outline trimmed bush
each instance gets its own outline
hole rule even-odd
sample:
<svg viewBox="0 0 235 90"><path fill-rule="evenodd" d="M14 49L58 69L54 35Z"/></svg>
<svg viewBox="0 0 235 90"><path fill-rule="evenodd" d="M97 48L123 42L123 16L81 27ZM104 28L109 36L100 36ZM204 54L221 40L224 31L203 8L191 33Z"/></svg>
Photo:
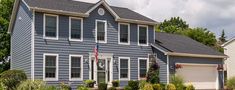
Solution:
<svg viewBox="0 0 235 90"><path fill-rule="evenodd" d="M233 78L229 78L227 81L227 86L229 89L233 89L234 90L235 88L235 77L231 77Z"/></svg>
<svg viewBox="0 0 235 90"><path fill-rule="evenodd" d="M184 82L182 77L176 75L172 75L171 78L171 83L175 85L176 89L177 90L184 90L185 89Z"/></svg>
<svg viewBox="0 0 235 90"><path fill-rule="evenodd" d="M161 83L160 85L161 85L162 90L166 90L166 84Z"/></svg>
<svg viewBox="0 0 235 90"><path fill-rule="evenodd" d="M62 82L61 84L60 82L60 90L71 90L71 87L68 85Z"/></svg>
<svg viewBox="0 0 235 90"><path fill-rule="evenodd" d="M154 84L152 85L154 90L163 90L160 84Z"/></svg>
<svg viewBox="0 0 235 90"><path fill-rule="evenodd" d="M98 90L107 90L107 84L102 82L103 83L99 83L98 86Z"/></svg>
<svg viewBox="0 0 235 90"><path fill-rule="evenodd" d="M125 86L124 89L125 90L134 90L129 86Z"/></svg>
<svg viewBox="0 0 235 90"><path fill-rule="evenodd" d="M88 88L82 85L79 85L77 88L77 90L90 90Z"/></svg>
<svg viewBox="0 0 235 90"><path fill-rule="evenodd" d="M154 84L159 83L160 79L159 78L159 66L155 59L154 60L150 60L151 62L151 63L150 67L147 73L147 82L152 83L150 84Z"/></svg>
<svg viewBox="0 0 235 90"><path fill-rule="evenodd" d="M26 74L22 71L20 70L7 70L9 71L5 71L1 74L1 78L3 85L4 83L4 87L5 85L7 89L11 89L11 90L16 88L18 84L20 84L21 81L25 81L27 78Z"/></svg>
<svg viewBox="0 0 235 90"><path fill-rule="evenodd" d="M143 90L154 90L151 84L147 83L147 85L146 83Z"/></svg>
<svg viewBox="0 0 235 90"><path fill-rule="evenodd" d="M112 81L113 88L114 87L119 87L120 83L120 81L119 80L116 80Z"/></svg>
<svg viewBox="0 0 235 90"><path fill-rule="evenodd" d="M93 88L95 83L95 81L93 80L85 80L84 82L86 86L86 87L91 88Z"/></svg>
<svg viewBox="0 0 235 90"><path fill-rule="evenodd" d="M176 88L174 84L169 84L166 86L166 90L176 90ZM183 89L182 88L182 90L183 90Z"/></svg>
<svg viewBox="0 0 235 90"><path fill-rule="evenodd" d="M116 87L111 87L107 90L117 90Z"/></svg>
<svg viewBox="0 0 235 90"><path fill-rule="evenodd" d="M195 87L191 84L192 85L187 85L186 88L186 90L195 90Z"/></svg>
<svg viewBox="0 0 235 90"><path fill-rule="evenodd" d="M139 83L140 82L131 80L129 81L128 82L128 87L129 85L132 89L133 90L138 90L139 88Z"/></svg>
<svg viewBox="0 0 235 90"><path fill-rule="evenodd" d="M139 87L141 90L144 89L145 84L147 83L146 80L143 80L139 81Z"/></svg>
<svg viewBox="0 0 235 90"><path fill-rule="evenodd" d="M17 88L17 90L41 90L46 86L45 82L44 82L41 80L34 80L36 81L29 80L25 80L27 81L23 81Z"/></svg>

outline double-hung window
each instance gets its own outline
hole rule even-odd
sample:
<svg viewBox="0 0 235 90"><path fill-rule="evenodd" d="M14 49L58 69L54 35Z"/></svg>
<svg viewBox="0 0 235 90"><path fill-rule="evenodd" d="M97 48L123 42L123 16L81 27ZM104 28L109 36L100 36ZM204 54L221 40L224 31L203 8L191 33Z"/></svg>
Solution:
<svg viewBox="0 0 235 90"><path fill-rule="evenodd" d="M119 57L119 79L122 80L130 80L130 58L124 57Z"/></svg>
<svg viewBox="0 0 235 90"><path fill-rule="evenodd" d="M70 41L82 41L83 39L83 19L82 18L78 18L70 17L69 20L70 21L69 24L69 32L70 36L69 37Z"/></svg>
<svg viewBox="0 0 235 90"><path fill-rule="evenodd" d="M130 25L125 23L119 23L119 44L125 44L129 45L130 43Z"/></svg>
<svg viewBox="0 0 235 90"><path fill-rule="evenodd" d="M56 15L44 14L44 34L43 32L44 39L54 39L58 40L58 16Z"/></svg>
<svg viewBox="0 0 235 90"><path fill-rule="evenodd" d="M148 26L140 25L138 27L138 45L145 46L149 45L148 44Z"/></svg>
<svg viewBox="0 0 235 90"><path fill-rule="evenodd" d="M138 61L138 70L139 74L138 72L139 79L145 79L146 77L147 71L149 66L148 61L148 59L146 58L139 58Z"/></svg>
<svg viewBox="0 0 235 90"><path fill-rule="evenodd" d="M83 60L83 56L81 55L70 55L70 61L69 59L70 63L69 61L70 65L69 64L70 68L69 66L70 70L69 68L70 73L69 71L70 75L69 74L70 78L71 81L76 80L82 80L82 76L83 78L82 74Z"/></svg>
<svg viewBox="0 0 235 90"><path fill-rule="evenodd" d="M49 80L55 81L53 80L58 80L58 54L44 54L44 69L43 67L44 73L44 80L47 81L51 81Z"/></svg>
<svg viewBox="0 0 235 90"><path fill-rule="evenodd" d="M107 43L107 21L103 20L96 20L96 42L101 43Z"/></svg>

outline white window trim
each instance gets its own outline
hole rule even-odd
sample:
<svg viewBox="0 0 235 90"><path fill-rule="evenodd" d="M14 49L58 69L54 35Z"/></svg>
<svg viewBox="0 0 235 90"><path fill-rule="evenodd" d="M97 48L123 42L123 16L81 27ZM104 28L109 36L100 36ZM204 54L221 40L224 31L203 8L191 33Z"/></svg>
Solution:
<svg viewBox="0 0 235 90"><path fill-rule="evenodd" d="M130 45L130 24L128 23L119 23L118 26L118 44L126 45ZM120 26L122 25L128 25L128 42L126 43L120 41Z"/></svg>
<svg viewBox="0 0 235 90"><path fill-rule="evenodd" d="M107 43L107 21L105 20L96 20L95 25L96 38L95 42L96 40L96 43ZM97 35L97 22L104 22L105 24L105 40L103 41L98 41L97 38L98 40Z"/></svg>
<svg viewBox="0 0 235 90"><path fill-rule="evenodd" d="M139 64L140 66L140 60L144 60L143 59L147 61L146 64L147 62L147 69L146 74L147 74L149 67L149 59L147 58L138 58L138 80L140 80L144 78L140 78L139 73L140 75L140 69Z"/></svg>
<svg viewBox="0 0 235 90"><path fill-rule="evenodd" d="M59 16L58 15L48 14L44 14L43 19L43 39L47 39L58 40L59 34ZM56 17L56 37L46 37L46 16L51 16Z"/></svg>
<svg viewBox="0 0 235 90"><path fill-rule="evenodd" d="M148 40L149 36L148 35L148 30L149 32L148 27L147 25L138 25L138 36L137 34L138 38L137 36L138 40L138 46L148 46L148 43L149 43ZM139 28L141 27L146 27L147 31L146 29L147 34L146 32L147 36L146 42L148 42L145 44L140 44L139 41Z"/></svg>
<svg viewBox="0 0 235 90"><path fill-rule="evenodd" d="M43 81L58 81L58 76L59 66L58 68L59 64L58 66L59 62L58 64L59 60L59 55L58 54L44 53L43 56ZM56 56L56 71L55 75L56 73L55 78L46 78L45 75L45 64L46 56Z"/></svg>
<svg viewBox="0 0 235 90"><path fill-rule="evenodd" d="M82 81L83 79L83 55L69 55L69 81ZM80 62L81 66L81 70L80 74L81 74L80 78L72 78L71 75L71 57L80 57L81 58Z"/></svg>
<svg viewBox="0 0 235 90"><path fill-rule="evenodd" d="M81 41L82 43L83 39L83 18L71 17L69 17L69 41ZM81 20L81 35L80 39L72 39L71 36L71 19L74 19Z"/></svg>
<svg viewBox="0 0 235 90"><path fill-rule="evenodd" d="M129 80L130 80L130 57L119 57L118 67L119 69L119 80L126 80L124 81ZM120 75L120 60L122 59L128 59L128 78L121 78Z"/></svg>

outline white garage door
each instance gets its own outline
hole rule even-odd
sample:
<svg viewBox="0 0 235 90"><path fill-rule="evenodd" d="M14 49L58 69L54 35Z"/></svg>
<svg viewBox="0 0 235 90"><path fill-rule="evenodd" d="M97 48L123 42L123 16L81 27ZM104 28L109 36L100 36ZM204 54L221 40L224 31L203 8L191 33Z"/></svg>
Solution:
<svg viewBox="0 0 235 90"><path fill-rule="evenodd" d="M185 82L185 84L193 84L196 89L216 89L217 83L217 77L218 75L216 65L182 65L182 68L178 69L177 68L176 74L182 77L183 77L183 78Z"/></svg>

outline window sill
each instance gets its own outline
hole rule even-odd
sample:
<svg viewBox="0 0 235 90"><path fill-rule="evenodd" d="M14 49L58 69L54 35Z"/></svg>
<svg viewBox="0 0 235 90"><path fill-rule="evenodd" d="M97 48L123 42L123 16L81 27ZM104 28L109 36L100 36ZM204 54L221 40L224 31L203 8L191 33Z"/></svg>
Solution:
<svg viewBox="0 0 235 90"><path fill-rule="evenodd" d="M58 38L57 37L53 38L55 37L43 37L43 39L48 40L58 40Z"/></svg>
<svg viewBox="0 0 235 90"><path fill-rule="evenodd" d="M58 81L58 79L56 78L44 78L43 81Z"/></svg>
<svg viewBox="0 0 235 90"><path fill-rule="evenodd" d="M120 43L120 42L117 44L124 45L130 45L130 43Z"/></svg>
<svg viewBox="0 0 235 90"><path fill-rule="evenodd" d="M127 78L121 78L118 80L123 81L129 81L131 79Z"/></svg>
<svg viewBox="0 0 235 90"><path fill-rule="evenodd" d="M69 81L83 81L83 79L79 78L70 78Z"/></svg>
<svg viewBox="0 0 235 90"><path fill-rule="evenodd" d="M69 39L69 41L80 42L84 41L81 39Z"/></svg>
<svg viewBox="0 0 235 90"><path fill-rule="evenodd" d="M150 46L147 44L138 44L138 46Z"/></svg>

